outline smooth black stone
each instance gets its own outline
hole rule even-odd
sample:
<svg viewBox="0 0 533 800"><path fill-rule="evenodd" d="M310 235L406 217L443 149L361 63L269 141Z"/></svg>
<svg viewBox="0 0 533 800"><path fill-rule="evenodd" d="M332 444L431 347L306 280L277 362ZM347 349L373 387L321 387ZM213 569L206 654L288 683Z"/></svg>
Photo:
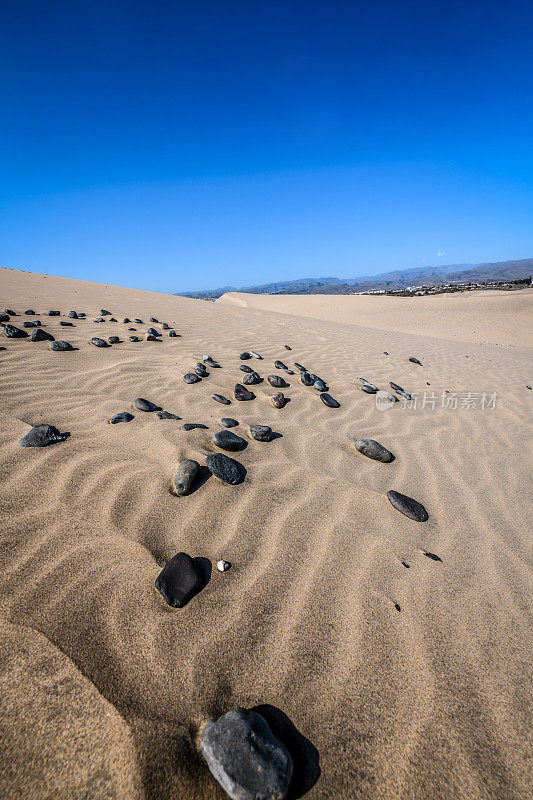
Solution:
<svg viewBox="0 0 533 800"><path fill-rule="evenodd" d="M129 324L131 322L130 318L126 317L122 320L123 325L124 324Z"/></svg>
<svg viewBox="0 0 533 800"><path fill-rule="evenodd" d="M105 309L100 309L99 313L102 317L103 316L111 315L111 312Z"/></svg>
<svg viewBox="0 0 533 800"><path fill-rule="evenodd" d="M151 327L147 330L146 334L152 336L157 337L161 335L159 331L152 327Z"/></svg>
<svg viewBox="0 0 533 800"><path fill-rule="evenodd" d="M217 721L209 721L204 728L199 739L199 746L213 776L232 800L282 800L286 798L293 771L292 759L285 745L275 737L265 719L259 713L238 707L224 714Z"/></svg>
<svg viewBox="0 0 533 800"><path fill-rule="evenodd" d="M102 348L110 346L108 342L107 342L103 339L96 337L94 337L90 339L90 344L94 345L94 346Z"/></svg>
<svg viewBox="0 0 533 800"><path fill-rule="evenodd" d="M306 372L305 367L304 367L300 364L298 362L294 362L294 366L301 372Z"/></svg>
<svg viewBox="0 0 533 800"><path fill-rule="evenodd" d="M222 481L234 485L240 484L244 480L246 473L244 466L237 461L221 453L213 453L206 456L206 465L213 475Z"/></svg>
<svg viewBox="0 0 533 800"><path fill-rule="evenodd" d="M326 391L328 387L327 386L326 384L322 379L318 378L314 383L314 388L321 392L322 392Z"/></svg>
<svg viewBox="0 0 533 800"><path fill-rule="evenodd" d="M136 324L143 324L143 320L142 320L138 318L134 318L133 321Z"/></svg>
<svg viewBox="0 0 533 800"><path fill-rule="evenodd" d="M94 318L93 321L95 323L103 323L104 321L105 320L101 317L99 318Z"/></svg>
<svg viewBox="0 0 533 800"><path fill-rule="evenodd" d="M58 316L60 315L60 311L58 310L49 310L48 315L49 316Z"/></svg>
<svg viewBox="0 0 533 800"><path fill-rule="evenodd" d="M157 323L159 322L157 318L153 317L150 317L149 320L152 323Z"/></svg>
<svg viewBox="0 0 533 800"><path fill-rule="evenodd" d="M31 337L31 341L35 342L42 341L54 341L54 336L42 328L35 328L32 332Z"/></svg>
<svg viewBox="0 0 533 800"><path fill-rule="evenodd" d="M108 338L108 342L111 344L115 344L120 343L120 338L117 336L111 336Z"/></svg>
<svg viewBox="0 0 533 800"><path fill-rule="evenodd" d="M212 394L211 396L213 400L222 404L228 405L232 402L224 396L220 394Z"/></svg>
<svg viewBox="0 0 533 800"><path fill-rule="evenodd" d="M267 377L267 380L272 387L277 388L286 388L288 385L286 381L280 376L272 374Z"/></svg>
<svg viewBox="0 0 533 800"><path fill-rule="evenodd" d="M325 405L332 408L337 408L341 406L330 394L326 393L320 394L320 398Z"/></svg>
<svg viewBox="0 0 533 800"><path fill-rule="evenodd" d="M175 608L182 608L201 587L201 577L191 557L182 551L173 557L165 566L155 581L156 588L160 591L167 604Z"/></svg>
<svg viewBox="0 0 533 800"><path fill-rule="evenodd" d="M319 376L313 373L309 373L311 380L312 378L313 385L318 380L320 380Z"/></svg>
<svg viewBox="0 0 533 800"><path fill-rule="evenodd" d="M394 490L387 491L387 496L394 508L395 508L403 514L413 520L421 522L427 521L428 517L428 513L422 504L415 500Z"/></svg>
<svg viewBox="0 0 533 800"><path fill-rule="evenodd" d="M126 411L118 413L113 416L108 420L109 424L115 424L123 422L129 422L134 419L134 415Z"/></svg>
<svg viewBox="0 0 533 800"><path fill-rule="evenodd" d="M11 317L7 314L2 313L1 315L0 313L0 323L4 323L9 322L10 318Z"/></svg>
<svg viewBox="0 0 533 800"><path fill-rule="evenodd" d="M16 312L15 312L12 310L6 308L5 310L4 308L4 313L11 316L16 316Z"/></svg>
<svg viewBox="0 0 533 800"><path fill-rule="evenodd" d="M29 334L24 330L10 324L4 325L4 335L8 338L21 338L28 337Z"/></svg>
<svg viewBox="0 0 533 800"><path fill-rule="evenodd" d="M65 321L61 319L59 325L68 327L72 327L75 325L71 322Z"/></svg>
<svg viewBox="0 0 533 800"><path fill-rule="evenodd" d="M26 320L22 322L23 327L28 328L30 328L39 327L40 323L37 321L26 321Z"/></svg>
<svg viewBox="0 0 533 800"><path fill-rule="evenodd" d="M253 369L247 365L243 364L239 365L239 367L240 370L245 373L252 373L253 371Z"/></svg>
<svg viewBox="0 0 533 800"><path fill-rule="evenodd" d="M251 353L247 352L242 352L239 357L242 360L247 360L251 358L252 358Z"/></svg>
<svg viewBox="0 0 533 800"><path fill-rule="evenodd" d="M195 368L195 372L201 377L207 377L209 374L204 363L202 362L198 362Z"/></svg>
<svg viewBox="0 0 533 800"><path fill-rule="evenodd" d="M184 423L181 427L182 430L187 432L188 431L195 429L208 429L208 426L204 424L198 423Z"/></svg>
<svg viewBox="0 0 533 800"><path fill-rule="evenodd" d="M138 336L134 335L131 335L128 337L130 342L139 342L140 340Z"/></svg>
<svg viewBox="0 0 533 800"><path fill-rule="evenodd" d="M68 317L71 318L75 319L78 318L78 315L76 311L72 310L71 309L68 313Z"/></svg>
<svg viewBox="0 0 533 800"><path fill-rule="evenodd" d="M362 383L361 390L366 393L373 394L377 393L378 389L374 385L366 383Z"/></svg>
<svg viewBox="0 0 533 800"><path fill-rule="evenodd" d="M238 383L237 383L234 388L234 396L236 400L241 401L253 400L255 396L254 393L245 388L246 387Z"/></svg>
<svg viewBox="0 0 533 800"><path fill-rule="evenodd" d="M422 366L422 364L417 358L413 357L409 357L409 361L418 365Z"/></svg>
<svg viewBox="0 0 533 800"><path fill-rule="evenodd" d="M289 351L293 349L289 346L285 344L284 347L285 349Z"/></svg>
<svg viewBox="0 0 533 800"><path fill-rule="evenodd" d="M223 429L213 435L212 440L216 446L229 451L237 451L243 449L247 442L241 437L229 430Z"/></svg>
<svg viewBox="0 0 533 800"><path fill-rule="evenodd" d="M36 312L32 309L29 309L24 312L27 315L35 315Z"/></svg>
<svg viewBox="0 0 533 800"><path fill-rule="evenodd" d="M146 341L158 341L158 337L155 335L148 332L147 332L144 337Z"/></svg>
<svg viewBox="0 0 533 800"><path fill-rule="evenodd" d="M183 377L183 381L188 384L191 384L196 383L201 381L201 379L197 374L190 372L186 373Z"/></svg>
<svg viewBox="0 0 533 800"><path fill-rule="evenodd" d="M164 321L161 325L162 330L167 330L169 329L169 325L165 322Z"/></svg>
<svg viewBox="0 0 533 800"><path fill-rule="evenodd" d="M180 463L176 474L174 478L174 490L177 495L184 496L188 494L200 469L200 464L196 461L192 459L186 459Z"/></svg>
<svg viewBox="0 0 533 800"><path fill-rule="evenodd" d="M301 381L304 385L308 386L312 386L314 382L314 380L312 376L307 372L302 372L300 376Z"/></svg>
<svg viewBox="0 0 533 800"><path fill-rule="evenodd" d="M169 337L173 338L177 337L175 330L171 329L170 328L168 335Z"/></svg>
<svg viewBox="0 0 533 800"><path fill-rule="evenodd" d="M63 340L56 340L49 343L49 349L53 351L69 351L74 349L71 344Z"/></svg>
<svg viewBox="0 0 533 800"><path fill-rule="evenodd" d="M394 455L382 445L376 441L371 439L358 439L355 443L356 449L362 454L372 459L385 463L391 463L394 459Z"/></svg>
<svg viewBox="0 0 533 800"><path fill-rule="evenodd" d="M180 417L169 412L162 410L164 411L160 411L156 412L156 418L160 420L172 420L174 421L182 419Z"/></svg>
<svg viewBox="0 0 533 800"><path fill-rule="evenodd" d="M282 392L278 392L270 398L271 404L276 408L280 409L284 407L285 403L285 397Z"/></svg>
<svg viewBox="0 0 533 800"><path fill-rule="evenodd" d="M285 363L279 360L276 360L274 363L275 368L278 369L286 370L288 369L287 365L283 364Z"/></svg>
<svg viewBox="0 0 533 800"><path fill-rule="evenodd" d="M135 398L134 405L138 410L146 412L150 412L161 411L161 407L160 407L148 400L144 398Z"/></svg>
<svg viewBox="0 0 533 800"><path fill-rule="evenodd" d="M269 426L263 425L251 425L249 426L251 437L258 441L267 442L271 441L272 437L272 430Z"/></svg>
<svg viewBox="0 0 533 800"><path fill-rule="evenodd" d="M202 360L206 363L213 368L220 368L220 364L214 360L211 356L208 355L204 355Z"/></svg>
<svg viewBox="0 0 533 800"><path fill-rule="evenodd" d="M22 447L44 447L66 440L66 435L60 433L56 427L46 424L41 424L31 428L26 435L19 440L18 445Z"/></svg>
<svg viewBox="0 0 533 800"><path fill-rule="evenodd" d="M117 319L113 317L110 317L108 321L111 322L117 323Z"/></svg>
<svg viewBox="0 0 533 800"><path fill-rule="evenodd" d="M238 421L232 418L222 418L220 421L221 424L227 428L231 428L239 425Z"/></svg>
<svg viewBox="0 0 533 800"><path fill-rule="evenodd" d="M425 556L433 560L438 562L442 562L442 559L437 555L431 552L427 551L422 551L424 556Z"/></svg>
<svg viewBox="0 0 533 800"><path fill-rule="evenodd" d="M243 376L243 385L255 385L260 383L262 379L257 372L253 371L248 373Z"/></svg>

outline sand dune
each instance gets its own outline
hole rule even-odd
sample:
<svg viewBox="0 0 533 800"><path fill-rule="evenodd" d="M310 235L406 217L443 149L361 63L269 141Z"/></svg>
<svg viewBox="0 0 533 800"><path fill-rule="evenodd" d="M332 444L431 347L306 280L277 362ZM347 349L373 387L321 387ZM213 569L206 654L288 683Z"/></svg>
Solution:
<svg viewBox="0 0 533 800"><path fill-rule="evenodd" d="M222 296L215 302L262 310L400 332L419 334L449 340L506 346L533 347L533 288L514 292L492 290L418 297L404 297L357 295L268 295L231 292Z"/></svg>
<svg viewBox="0 0 533 800"><path fill-rule="evenodd" d="M225 797L196 747L203 723L235 706L258 707L286 741L296 765L289 797L439 800L527 797L531 569L530 446L532 358L524 322L533 294L417 298L386 309L382 298L327 298L295 298L229 295L214 303L2 269L0 310L34 308L48 331L79 349L53 353L46 344L0 337L2 511L0 721L0 796L11 798L107 798L177 800ZM274 372L273 361L300 362L325 379L341 408L324 407L316 391L290 376L289 405L278 411L267 400L275 391L265 382L253 388L257 399L221 407L209 398L214 391L232 397L242 350L257 349L265 360L252 362L263 377ZM238 458L248 470L244 484L229 487L212 476L187 498L170 494L171 479L182 458L206 459L222 415L240 420L236 431L250 442ZM169 609L153 585L165 562L180 550L212 562L208 585L184 609ZM417 397L417 407L378 411L374 397L359 390L359 375L384 388L393 380ZM123 316L147 319L152 315L174 327L181 338L129 343ZM46 421L71 437L49 448L18 448L17 441L34 425ZM385 495L393 488L421 501L429 512L429 522L417 523L394 511ZM392 464L380 464L359 454L352 443L360 437L377 439L397 456ZM193 386L181 381L204 352L215 357L223 367ZM182 417L181 422L165 422L131 408L139 395ZM282 436L267 444L251 440L246 425L266 423ZM88 345L90 337L117 334L127 341L101 350ZM71 328L59 328L70 308L88 313ZM135 414L133 422L109 426L108 417L126 409ZM105 306L120 322L97 324L91 320ZM441 407L446 391L457 396L458 409ZM181 431L182 422L206 423L208 430ZM219 557L233 563L223 576L214 568ZM495 407L481 408L481 395L495 396ZM56 307L63 317L44 316ZM353 314L342 305L355 300Z"/></svg>

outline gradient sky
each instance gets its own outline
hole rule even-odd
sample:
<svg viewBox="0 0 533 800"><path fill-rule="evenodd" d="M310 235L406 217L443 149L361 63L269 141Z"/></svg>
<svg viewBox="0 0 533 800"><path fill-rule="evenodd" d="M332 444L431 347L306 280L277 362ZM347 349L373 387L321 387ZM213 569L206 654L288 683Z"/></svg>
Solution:
<svg viewBox="0 0 533 800"><path fill-rule="evenodd" d="M52 1L0 0L0 266L169 292L315 276L348 277L427 264L471 263L533 257L533 3L510 0L356 2L271 0L242 2Z"/></svg>

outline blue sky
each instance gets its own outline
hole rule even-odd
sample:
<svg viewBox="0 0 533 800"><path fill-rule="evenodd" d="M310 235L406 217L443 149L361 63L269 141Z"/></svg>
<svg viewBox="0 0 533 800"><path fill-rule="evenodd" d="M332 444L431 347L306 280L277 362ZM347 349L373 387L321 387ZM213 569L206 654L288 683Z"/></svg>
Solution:
<svg viewBox="0 0 533 800"><path fill-rule="evenodd" d="M4 266L167 292L319 275L348 277L425 264L476 262L533 256L533 10L531 2L402 2L211 2L14 2L0 3L0 51L2 91L0 138L0 263Z"/></svg>

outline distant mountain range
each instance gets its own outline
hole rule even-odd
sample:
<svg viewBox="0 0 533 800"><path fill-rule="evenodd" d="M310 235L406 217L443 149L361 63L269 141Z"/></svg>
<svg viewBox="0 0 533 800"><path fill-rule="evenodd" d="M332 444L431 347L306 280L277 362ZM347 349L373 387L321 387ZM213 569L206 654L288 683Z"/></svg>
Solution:
<svg viewBox="0 0 533 800"><path fill-rule="evenodd" d="M381 289L394 289L423 285L432 286L444 283L455 283L517 280L526 278L533 274L533 258L518 260L478 264L457 264L438 266L419 267L403 270L397 270L351 279L340 279L335 277L307 278L289 281L281 281L257 286L241 287L226 286L218 289L175 293L180 296L202 299L216 299L226 293L234 291L263 294L351 294L357 292Z"/></svg>

